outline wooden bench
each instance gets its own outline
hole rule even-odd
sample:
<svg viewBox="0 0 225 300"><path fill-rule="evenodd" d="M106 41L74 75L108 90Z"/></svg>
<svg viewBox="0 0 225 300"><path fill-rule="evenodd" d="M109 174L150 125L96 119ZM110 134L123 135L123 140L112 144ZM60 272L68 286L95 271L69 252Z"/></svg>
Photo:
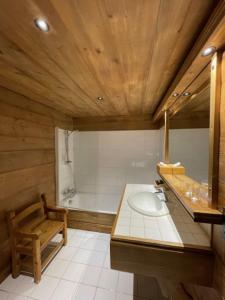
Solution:
<svg viewBox="0 0 225 300"><path fill-rule="evenodd" d="M47 206L45 195L41 195L40 199L38 202L31 205L22 211L18 213L14 211L10 211L7 216L10 235L12 259L12 274L13 278L18 277L20 273L33 275L35 284L41 280L41 273L64 244L65 246L67 242L67 215L68 211L66 209ZM62 234L61 240L57 242L53 239L58 234Z"/></svg>

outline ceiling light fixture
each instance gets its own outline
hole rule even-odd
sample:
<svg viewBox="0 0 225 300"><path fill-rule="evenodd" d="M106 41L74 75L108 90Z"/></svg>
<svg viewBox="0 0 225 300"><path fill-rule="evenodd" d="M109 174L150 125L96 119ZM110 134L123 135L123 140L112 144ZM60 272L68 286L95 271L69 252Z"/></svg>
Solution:
<svg viewBox="0 0 225 300"><path fill-rule="evenodd" d="M211 55L214 53L215 53L216 49L215 47L211 46L206 48L202 51L201 55L204 57Z"/></svg>
<svg viewBox="0 0 225 300"><path fill-rule="evenodd" d="M34 22L37 28L44 32L48 32L49 30L49 26L47 22L43 19L39 18L38 18L34 20Z"/></svg>
<svg viewBox="0 0 225 300"><path fill-rule="evenodd" d="M97 100L100 101L104 100L104 98L99 96L98 98L97 96Z"/></svg>
<svg viewBox="0 0 225 300"><path fill-rule="evenodd" d="M175 92L171 95L174 97L180 96L179 95L179 93Z"/></svg>
<svg viewBox="0 0 225 300"><path fill-rule="evenodd" d="M186 97L186 96L190 96L191 94L191 93L187 91L188 92L184 92L182 95Z"/></svg>

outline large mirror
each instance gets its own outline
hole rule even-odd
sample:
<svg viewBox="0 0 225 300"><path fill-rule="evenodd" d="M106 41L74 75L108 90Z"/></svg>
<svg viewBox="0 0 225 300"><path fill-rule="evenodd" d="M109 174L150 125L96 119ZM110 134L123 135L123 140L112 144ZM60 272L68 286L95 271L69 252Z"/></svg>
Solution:
<svg viewBox="0 0 225 300"><path fill-rule="evenodd" d="M170 161L173 163L179 162L186 168L186 175L199 182L208 182L209 151L209 125L210 103L210 91L209 78L210 74L208 74L208 80L201 87L198 91L194 91L190 96L187 96L186 102L175 116L171 118L170 124L169 137L170 142L169 145Z"/></svg>
<svg viewBox="0 0 225 300"><path fill-rule="evenodd" d="M161 164L161 173L164 172L163 178L171 188L178 196L190 212L193 217L206 223L213 223L222 222L222 215L218 210L218 175L219 165L218 161L219 149L220 120L219 120L221 80L220 64L221 58L221 53L215 53L212 58L211 62L196 78L193 82L189 83L181 94L174 92L175 101L170 101L164 114L165 120L164 149L164 161L168 166ZM180 168L178 162L182 165ZM166 174L172 174L167 176Z"/></svg>

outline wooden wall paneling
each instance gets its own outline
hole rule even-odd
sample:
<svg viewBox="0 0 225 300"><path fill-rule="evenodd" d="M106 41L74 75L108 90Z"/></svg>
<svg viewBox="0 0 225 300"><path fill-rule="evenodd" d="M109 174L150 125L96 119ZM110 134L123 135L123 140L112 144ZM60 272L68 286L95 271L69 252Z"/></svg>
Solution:
<svg viewBox="0 0 225 300"><path fill-rule="evenodd" d="M193 107L195 103L197 103L201 95L205 93L205 97L206 96L208 96L208 102L206 101L207 97L206 97L205 102L202 103L202 110L204 111L208 109L209 111L209 97L210 75L210 64L204 68L204 69L195 79L185 90L184 92L190 92L190 96L185 96L181 94L180 96L176 97L176 101L171 105L169 110L170 112L170 116L171 118L181 112L191 113L193 111ZM208 95L207 94L208 91Z"/></svg>
<svg viewBox="0 0 225 300"><path fill-rule="evenodd" d="M204 86L200 91L195 94L195 93L180 107L180 111L174 116L175 118L180 116L181 115L190 115L193 113L207 113L209 120L210 104L210 85L208 81L208 85Z"/></svg>
<svg viewBox="0 0 225 300"><path fill-rule="evenodd" d="M50 178L54 178L54 164L46 164L38 166L31 168L13 171L1 174L0 177L0 188L1 192L0 201L4 201L4 199L15 193L16 190L18 192L22 190L20 189L25 189L31 186L34 186L41 182L45 180L49 180ZM13 188L8 188L11 187Z"/></svg>
<svg viewBox="0 0 225 300"><path fill-rule="evenodd" d="M22 150L26 150L31 149L29 150L40 149L54 149L54 140L47 139L43 138L27 137L21 137L1 136L0 151L4 151L17 150L17 151Z"/></svg>
<svg viewBox="0 0 225 300"><path fill-rule="evenodd" d="M187 295L188 295L194 300L204 299L205 300L222 300L222 296L221 298L218 293L214 288L202 286L189 284L182 284L183 288Z"/></svg>
<svg viewBox="0 0 225 300"><path fill-rule="evenodd" d="M115 214L104 213L92 212L76 210L69 210L68 217L68 226L72 228L74 228L93 231L97 231L107 233L111 233L113 223L115 219Z"/></svg>
<svg viewBox="0 0 225 300"><path fill-rule="evenodd" d="M32 121L38 124L54 126L60 125L64 127L72 128L71 118L67 115L59 111L35 101L33 101L20 93L16 93L12 90L0 86L0 114L11 117L20 118L22 117L23 119L28 121Z"/></svg>
<svg viewBox="0 0 225 300"><path fill-rule="evenodd" d="M156 129L160 128L158 123L153 123L152 118L152 116L147 114L142 114L144 115L123 116L107 117L100 117L78 118L74 118L74 129L81 131L97 131L118 130L139 130Z"/></svg>
<svg viewBox="0 0 225 300"><path fill-rule="evenodd" d="M201 33L198 37L193 47L186 57L183 63L178 72L171 83L171 84L154 113L154 119L155 121L162 117L162 111L169 108L176 100L176 98L172 96L174 92L181 94L195 79L210 62L211 58L210 56L204 57L201 56L201 53L204 48L212 45L218 49L222 49L225 44L225 1L219 1L218 4L212 13Z"/></svg>
<svg viewBox="0 0 225 300"><path fill-rule="evenodd" d="M0 281L10 272L10 249L8 235L8 230L6 220L6 211L23 208L35 201L40 193L45 193L50 204L55 205L55 193L56 189L55 184L55 126L67 129L73 129L73 122L72 118L49 107L41 104L7 89L0 87L0 191L0 258Z"/></svg>
<svg viewBox="0 0 225 300"><path fill-rule="evenodd" d="M179 129L198 128L209 128L209 115L208 111L207 113L203 111L204 112L181 113L177 113L179 114L174 116L170 121L170 129Z"/></svg>
<svg viewBox="0 0 225 300"><path fill-rule="evenodd" d="M22 169L25 168L33 168L31 167L47 164L54 164L55 160L55 154L53 149L35 149L31 151L30 150L18 151L4 151L0 152L0 174L2 173L9 172Z"/></svg>
<svg viewBox="0 0 225 300"><path fill-rule="evenodd" d="M191 96L179 96L170 109L170 120L171 128L175 129L184 128L209 128L210 101L210 64L204 70L187 89L191 94Z"/></svg>
<svg viewBox="0 0 225 300"><path fill-rule="evenodd" d="M53 139L54 135L54 129L55 128L44 125L38 124L38 127L34 122L21 119L4 116L1 115L0 124L0 135L22 137L26 136L27 137L35 137L40 138Z"/></svg>

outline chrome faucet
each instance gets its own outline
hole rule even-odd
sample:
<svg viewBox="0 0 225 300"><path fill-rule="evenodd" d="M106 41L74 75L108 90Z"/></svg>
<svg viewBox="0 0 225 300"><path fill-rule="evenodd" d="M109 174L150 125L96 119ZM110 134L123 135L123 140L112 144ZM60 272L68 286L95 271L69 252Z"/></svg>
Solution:
<svg viewBox="0 0 225 300"><path fill-rule="evenodd" d="M168 202L168 198L165 192L165 188L164 187L160 187L160 189L159 190L154 193L156 193L163 196L159 197L161 201Z"/></svg>

